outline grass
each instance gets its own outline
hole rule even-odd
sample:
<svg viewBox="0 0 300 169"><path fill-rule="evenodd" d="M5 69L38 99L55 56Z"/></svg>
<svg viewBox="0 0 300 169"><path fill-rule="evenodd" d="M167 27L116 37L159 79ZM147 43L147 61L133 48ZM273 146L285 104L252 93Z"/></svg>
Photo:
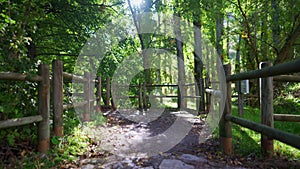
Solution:
<svg viewBox="0 0 300 169"><path fill-rule="evenodd" d="M260 133L251 130L240 126L233 123L232 134L233 132L233 140L234 150L235 154L240 154L238 155L246 156L250 154L254 154L261 157L260 137ZM291 114L300 114L300 104L299 99L289 98L282 98L280 97L275 99L274 106L274 113ZM276 140L274 140L274 149L275 155L280 156L286 157L293 160L300 160L300 151L297 149ZM300 123L290 122L282 122L274 121L274 128L284 131L292 133L300 136ZM243 118L259 123L260 123L260 109L246 106L244 108L244 113ZM237 106L233 105L232 110L232 115L238 116Z"/></svg>

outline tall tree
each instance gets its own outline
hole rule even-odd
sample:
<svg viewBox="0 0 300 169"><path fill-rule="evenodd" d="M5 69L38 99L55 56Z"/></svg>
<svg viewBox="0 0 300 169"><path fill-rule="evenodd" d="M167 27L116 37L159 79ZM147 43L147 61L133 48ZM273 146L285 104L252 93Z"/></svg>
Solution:
<svg viewBox="0 0 300 169"><path fill-rule="evenodd" d="M219 57L222 61L224 60L223 49L223 45L222 38L224 30L224 15L222 11L223 9L223 0L217 0L216 5L217 18L216 21L216 47L217 53Z"/></svg>
<svg viewBox="0 0 300 169"><path fill-rule="evenodd" d="M145 79L146 84L152 84L151 71L152 70L148 69L150 66L150 61L145 50L146 49L148 48L150 44L149 35L143 34L142 35L141 28L141 24L143 24L141 19L146 20L151 18L144 18L149 15L143 15L144 17L139 20L137 17L138 11L139 9L142 13L145 12L150 12L151 10L152 4L152 0L143 1L144 3L141 8L136 9L134 8L133 7L130 0L127 0L133 19L138 35L139 41L140 39L141 49L141 54L143 58L144 73Z"/></svg>
<svg viewBox="0 0 300 169"><path fill-rule="evenodd" d="M176 48L178 67L178 83L180 84L181 88L179 89L180 93L181 96L186 96L186 91L184 86L181 85L186 83L185 75L185 71L184 58L183 46L181 30L181 22L179 18L181 17L180 11L179 8L179 4L178 0L175 0L175 4L174 19L175 24L174 30L176 38ZM186 99L183 99L183 97L181 97L180 103L180 107L182 108L186 107Z"/></svg>
<svg viewBox="0 0 300 169"><path fill-rule="evenodd" d="M198 103L199 103L199 107L196 108L203 112L205 110L204 95L204 89L203 70L203 63L202 58L203 60L203 54L202 49L203 51L202 42L202 36L201 29L202 25L201 20L202 17L201 12L201 7L200 2L195 1L191 1L190 4L192 9L194 9L193 12L194 35L194 64L195 80L197 84L197 90L199 94L201 97ZM194 5L194 8L192 8L192 5Z"/></svg>

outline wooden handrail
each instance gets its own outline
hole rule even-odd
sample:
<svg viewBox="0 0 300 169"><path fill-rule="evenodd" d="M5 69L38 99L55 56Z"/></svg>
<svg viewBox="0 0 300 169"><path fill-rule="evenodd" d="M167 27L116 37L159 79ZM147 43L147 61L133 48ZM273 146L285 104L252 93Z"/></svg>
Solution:
<svg viewBox="0 0 300 169"><path fill-rule="evenodd" d="M300 72L300 59L296 59L296 60L289 62L284 63L269 67L264 68L262 69L254 70L237 74L231 75L226 77L226 81L235 81L242 80L259 78L266 77L281 75L291 73L295 73Z"/></svg>
<svg viewBox="0 0 300 169"><path fill-rule="evenodd" d="M300 82L300 76L286 75L279 75L281 76L277 76L273 77L273 80L276 81L292 82Z"/></svg>
<svg viewBox="0 0 300 169"><path fill-rule="evenodd" d="M64 80L68 81L72 81L72 80L76 82L79 82L84 83L88 80L87 79L80 76L75 75L65 72L63 72L63 76Z"/></svg>
<svg viewBox="0 0 300 169"><path fill-rule="evenodd" d="M294 122L300 122L300 115L286 114L274 114L274 119L275 121L279 121Z"/></svg>
<svg viewBox="0 0 300 169"><path fill-rule="evenodd" d="M37 116L32 116L20 118L8 119L9 120L0 121L0 129L12 127L24 125L42 121L43 119L41 115L35 115Z"/></svg>
<svg viewBox="0 0 300 169"><path fill-rule="evenodd" d="M231 115L226 115L225 118L227 120L240 125L241 126L248 128L255 131L263 133L263 134L278 140L294 147L300 149L300 144L299 139L300 141L300 136L295 135L279 130L275 129L271 127L254 122L241 118Z"/></svg>
<svg viewBox="0 0 300 169"><path fill-rule="evenodd" d="M16 73L10 72L1 72L0 75L0 80L8 80L23 81L38 82L39 82L43 79L42 78L41 76L33 76L25 74Z"/></svg>

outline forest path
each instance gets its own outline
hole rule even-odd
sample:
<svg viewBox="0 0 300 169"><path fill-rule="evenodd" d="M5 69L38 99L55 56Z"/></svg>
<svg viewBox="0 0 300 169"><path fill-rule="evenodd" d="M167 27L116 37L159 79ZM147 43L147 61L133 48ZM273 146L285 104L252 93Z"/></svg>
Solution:
<svg viewBox="0 0 300 169"><path fill-rule="evenodd" d="M187 118L191 123L191 130L186 135L178 144L167 151L149 155L147 152L151 152L151 147L144 146L144 139L152 135L157 135L164 132L166 130L174 123L176 116L167 111L162 114L158 119L148 123L136 123L128 120L117 111L114 111L106 114L108 121L106 126L88 127L84 129L94 142L94 146L90 148L92 153L81 159L78 166L85 169L94 168L131 169L132 168L157 169L186 169L209 168L242 168L238 162L233 160L229 160L218 161L217 159L213 159L211 152L215 152L219 144L211 138L202 143L199 140L200 132L204 125L204 121Z"/></svg>

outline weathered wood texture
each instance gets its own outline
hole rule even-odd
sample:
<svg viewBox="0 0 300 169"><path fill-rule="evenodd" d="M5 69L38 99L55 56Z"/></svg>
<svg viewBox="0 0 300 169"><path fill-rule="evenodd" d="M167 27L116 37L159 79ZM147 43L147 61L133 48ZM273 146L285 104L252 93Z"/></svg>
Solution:
<svg viewBox="0 0 300 169"><path fill-rule="evenodd" d="M241 88L241 81L238 81L237 85L238 83L237 87L238 93L237 91L238 95L238 113L241 117L244 113L244 107L243 98L243 94Z"/></svg>
<svg viewBox="0 0 300 169"><path fill-rule="evenodd" d="M90 82L89 86L90 84L89 96L90 112L90 113L94 113L95 111L95 103L96 99L95 94L95 89L94 91L95 87L95 77L92 73L88 73L90 74L89 79L89 84Z"/></svg>
<svg viewBox="0 0 300 169"><path fill-rule="evenodd" d="M142 86L143 85L139 84L139 93L138 100L139 98L138 102L139 100L139 109L142 110L143 106L143 93Z"/></svg>
<svg viewBox="0 0 300 169"><path fill-rule="evenodd" d="M177 108L180 109L182 108L182 103L181 92L182 88L181 85L182 87L180 80L178 83L177 98Z"/></svg>
<svg viewBox="0 0 300 169"><path fill-rule="evenodd" d="M84 93L85 93L84 97L87 102L85 106L84 115L84 121L90 121L90 111L91 113L90 104L90 86L91 88L90 83L90 74L87 72L84 73L84 79L85 77L86 81L84 84Z"/></svg>
<svg viewBox="0 0 300 169"><path fill-rule="evenodd" d="M69 73L63 72L63 75L64 81L70 82L74 81L72 82L85 83L86 81L86 79L80 76L74 75Z"/></svg>
<svg viewBox="0 0 300 169"><path fill-rule="evenodd" d="M143 103L144 109L147 109L147 91L146 84L144 84L143 87Z"/></svg>
<svg viewBox="0 0 300 169"><path fill-rule="evenodd" d="M102 85L101 81L101 77L99 76L97 76L96 87L97 89L96 94L97 92L96 96L97 108L97 112L101 112L102 111L101 108L101 102L102 92L102 88L101 84Z"/></svg>
<svg viewBox="0 0 300 169"><path fill-rule="evenodd" d="M211 94L212 95L221 96L221 91L220 90L210 89L205 89L205 92Z"/></svg>
<svg viewBox="0 0 300 169"><path fill-rule="evenodd" d="M12 127L24 125L29 124L36 122L39 122L43 120L43 117L41 115L37 115L35 116L26 117L20 118L16 118L3 121L0 121L0 129Z"/></svg>
<svg viewBox="0 0 300 169"><path fill-rule="evenodd" d="M114 83L112 83L111 87L112 85L112 87L111 91L112 95L111 101L112 109L115 110L117 109L116 104L116 96L115 91L116 93L116 87Z"/></svg>
<svg viewBox="0 0 300 169"><path fill-rule="evenodd" d="M284 114L274 114L274 119L275 121L279 121L294 122L300 122L300 115Z"/></svg>
<svg viewBox="0 0 300 169"><path fill-rule="evenodd" d="M264 78L260 78L260 99L261 120L261 124L268 126L272 128L274 127L273 112L274 112L273 107L273 78L271 77L266 77ZM274 149L273 140L272 138L262 134L261 137L261 146L263 155L267 157L272 156ZM264 62L260 63L260 69L266 68L271 66L273 65L269 62Z"/></svg>
<svg viewBox="0 0 300 169"><path fill-rule="evenodd" d="M54 135L57 136L62 137L63 135L63 74L63 66L62 61L56 60L54 60L52 64L53 78L53 122L53 127Z"/></svg>
<svg viewBox="0 0 300 169"><path fill-rule="evenodd" d="M286 75L282 75L278 76L274 76L273 79L275 81L291 82L300 82L300 76Z"/></svg>
<svg viewBox="0 0 300 169"><path fill-rule="evenodd" d="M299 139L300 141L300 136L295 135L282 131L278 130L268 126L253 122L242 118L231 115L227 115L226 114L225 119L240 125L241 126L248 128L257 132L263 133L263 134L267 136L275 139L292 146L296 148L300 149L300 144Z"/></svg>
<svg viewBox="0 0 300 169"><path fill-rule="evenodd" d="M262 78L265 77L274 76L291 73L295 73L300 72L300 59L296 59L296 60L290 62L284 63L277 65L261 69L257 70L254 70L237 74L231 75L226 77L227 81L245 80L248 79Z"/></svg>
<svg viewBox="0 0 300 169"><path fill-rule="evenodd" d="M42 121L39 122L38 129L38 135L39 143L38 148L39 152L45 152L49 149L50 137L50 119L49 121L50 113L50 82L49 75L50 77L49 65L45 65L43 64L39 66L39 74L42 78L42 80L39 84L38 101L38 106L39 114L43 117Z"/></svg>
<svg viewBox="0 0 300 169"><path fill-rule="evenodd" d="M110 96L111 98L110 93L111 95L110 91L111 93L110 79L108 76L106 79L106 101L105 105L108 106L110 105Z"/></svg>
<svg viewBox="0 0 300 169"><path fill-rule="evenodd" d="M222 114L219 124L219 134L221 141L221 146L225 154L231 154L232 152L232 127L231 122L226 120L225 117L226 115L230 115L232 110L231 105L231 82L227 82L227 95L226 99L224 112ZM224 65L225 74L228 76L231 72L231 68L230 65Z"/></svg>
<svg viewBox="0 0 300 169"><path fill-rule="evenodd" d="M10 80L23 81L38 82L42 80L42 77L40 76L32 76L24 74L15 73L9 72L1 72L0 75L0 80Z"/></svg>

